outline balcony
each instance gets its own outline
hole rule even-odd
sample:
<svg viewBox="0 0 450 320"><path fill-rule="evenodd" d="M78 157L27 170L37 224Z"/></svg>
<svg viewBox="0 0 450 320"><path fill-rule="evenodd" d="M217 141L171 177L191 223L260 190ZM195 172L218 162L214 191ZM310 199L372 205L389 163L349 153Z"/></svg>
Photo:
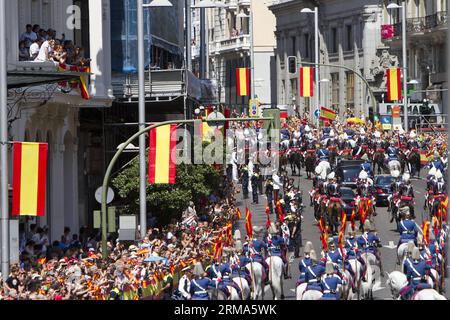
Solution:
<svg viewBox="0 0 450 320"><path fill-rule="evenodd" d="M228 9L237 9L238 1L236 0L229 0L224 3L227 5L228 5Z"/></svg>
<svg viewBox="0 0 450 320"><path fill-rule="evenodd" d="M251 4L251 0L238 0L238 4L240 7L243 6L250 6Z"/></svg>
<svg viewBox="0 0 450 320"><path fill-rule="evenodd" d="M446 28L447 26L447 11L441 11L434 14L423 17L413 18L408 18L406 25L407 32L413 34L411 35L424 33L426 31L434 31L435 29ZM402 23L400 22L393 25L394 29L394 37L398 37L401 36L402 30Z"/></svg>
<svg viewBox="0 0 450 320"><path fill-rule="evenodd" d="M211 48L211 53L216 52L214 53L218 54L226 52L237 52L242 50L247 51L245 50L250 50L251 43L250 39L250 35L240 35L240 36L228 39L217 41L215 44L215 48Z"/></svg>

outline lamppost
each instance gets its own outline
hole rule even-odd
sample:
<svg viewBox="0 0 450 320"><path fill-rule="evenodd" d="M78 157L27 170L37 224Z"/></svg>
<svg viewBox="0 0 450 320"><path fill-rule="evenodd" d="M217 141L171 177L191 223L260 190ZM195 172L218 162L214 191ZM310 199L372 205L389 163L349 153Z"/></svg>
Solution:
<svg viewBox="0 0 450 320"><path fill-rule="evenodd" d="M391 3L387 5L387 9L402 9L402 43L403 77L403 89L404 93L403 94L404 116L404 130L408 132L408 108L407 85L407 63L406 40L406 8L405 1L403 1L401 6L395 3Z"/></svg>
<svg viewBox="0 0 450 320"><path fill-rule="evenodd" d="M325 103L320 102L321 106L322 104L326 107L327 107L328 99L329 98L328 94L328 90L330 79L326 78L324 78L319 80L319 83L325 83L326 85L325 96L324 94L325 98ZM320 97L319 98L320 100Z"/></svg>
<svg viewBox="0 0 450 320"><path fill-rule="evenodd" d="M144 36L144 8L165 7L172 7L172 4L167 0L154 0L148 4L144 4L142 0L137 0L137 34L138 56L138 100L139 122L139 130L143 130L146 126L145 113L145 85ZM146 139L144 134L139 137L139 170L140 174L139 191L140 215L140 233L142 238L145 238L147 226L146 187ZM106 237L106 225L102 226L102 237ZM149 74L151 74L151 69L149 66ZM106 251L106 247L101 249Z"/></svg>
<svg viewBox="0 0 450 320"><path fill-rule="evenodd" d="M315 108L319 108L319 95L320 91L319 78L319 37L318 16L318 7L316 7L312 10L308 8L304 8L299 12L304 13L314 13L315 36L315 67L316 65L315 74L315 84L316 88L315 93L316 94L315 101ZM313 111L310 113L312 114L315 112ZM317 123L319 123L319 121L317 118Z"/></svg>

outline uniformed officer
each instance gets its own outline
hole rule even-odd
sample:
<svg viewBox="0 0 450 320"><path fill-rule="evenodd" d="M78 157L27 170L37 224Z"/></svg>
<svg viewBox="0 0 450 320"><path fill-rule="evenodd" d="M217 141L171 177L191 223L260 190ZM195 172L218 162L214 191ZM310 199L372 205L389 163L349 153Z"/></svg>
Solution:
<svg viewBox="0 0 450 320"><path fill-rule="evenodd" d="M380 252L377 248L382 246L380 242L381 241L380 239L372 230L371 224L369 220L365 220L363 228L364 229L364 233L357 239L358 247L362 252L371 253L375 255L375 256L378 260L380 263Z"/></svg>
<svg viewBox="0 0 450 320"><path fill-rule="evenodd" d="M300 247L302 247L302 221L303 217L301 214L301 210L299 209L298 208L294 216L292 232L291 231L291 236L294 247L294 258L299 258Z"/></svg>
<svg viewBox="0 0 450 320"><path fill-rule="evenodd" d="M427 283L427 277L430 273L430 265L427 264L426 261L422 260L420 256L420 252L418 248L414 248L412 254L412 258L413 262L409 267L407 274L407 278L409 282L409 286L405 289L401 295L401 300L407 300L415 290L418 290L430 288L432 287Z"/></svg>
<svg viewBox="0 0 450 320"><path fill-rule="evenodd" d="M320 160L321 161L328 161L329 157L329 151L326 147L326 143L324 142L322 142L322 146L321 147L317 152L317 156Z"/></svg>
<svg viewBox="0 0 450 320"><path fill-rule="evenodd" d="M252 175L251 177L252 195L253 200L253 204L258 204L258 191L259 177L259 173L255 171Z"/></svg>
<svg viewBox="0 0 450 320"><path fill-rule="evenodd" d="M312 262L312 265L307 267L305 271L305 282L308 283L306 290L317 290L322 292L321 278L325 271L325 266L321 263L317 263L317 258L316 254L314 250L311 250L310 254L310 258Z"/></svg>
<svg viewBox="0 0 450 320"><path fill-rule="evenodd" d="M409 208L405 211L404 218L398 225L398 232L400 233L400 237L397 248L403 243L408 243L411 239L416 245L417 243L417 235L419 231L417 225L415 221L411 219Z"/></svg>
<svg viewBox="0 0 450 320"><path fill-rule="evenodd" d="M305 245L304 250L304 257L299 263L299 268L300 274L298 279L297 284L298 285L305 282L306 269L310 266L314 265L310 257L310 252L314 250L314 248L312 242L308 241Z"/></svg>
<svg viewBox="0 0 450 320"><path fill-rule="evenodd" d="M248 188L249 180L249 174L248 167L245 165L242 169L241 175L241 179L243 195L244 199L248 199L249 198L248 194L249 192Z"/></svg>
<svg viewBox="0 0 450 320"><path fill-rule="evenodd" d="M209 300L208 292L207 290L211 288L215 288L214 283L210 279L206 277L206 273L204 271L201 263L197 262L194 267L193 273L195 277L191 282L190 289L192 300Z"/></svg>
<svg viewBox="0 0 450 320"><path fill-rule="evenodd" d="M183 276L180 278L178 286L178 290L185 300L190 300L191 298L190 289L190 285L192 277L192 266L188 266L181 270L184 272Z"/></svg>
<svg viewBox="0 0 450 320"><path fill-rule="evenodd" d="M334 273L333 263L329 260L326 264L325 271L326 275L321 282L323 290L323 294L322 299L325 300L340 300L340 295L338 291L338 286L345 284L345 281L341 279L338 275Z"/></svg>

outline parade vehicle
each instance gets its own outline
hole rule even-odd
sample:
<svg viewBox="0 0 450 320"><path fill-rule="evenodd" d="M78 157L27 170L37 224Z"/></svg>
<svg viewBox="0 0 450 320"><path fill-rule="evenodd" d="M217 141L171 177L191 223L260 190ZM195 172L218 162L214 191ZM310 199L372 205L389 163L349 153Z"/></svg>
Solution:
<svg viewBox="0 0 450 320"><path fill-rule="evenodd" d="M342 195L340 199L344 202L343 209L344 210L346 214L349 220L352 213L352 212L355 208L355 199L356 195L353 189L351 188L346 187L342 187L340 190Z"/></svg>
<svg viewBox="0 0 450 320"><path fill-rule="evenodd" d="M389 175L379 175L375 177L374 186L376 190L376 205L379 206L388 206L389 204L388 197L393 193L391 185L395 180L395 178Z"/></svg>
<svg viewBox="0 0 450 320"><path fill-rule="evenodd" d="M351 165L347 166L338 166L336 170L336 176L338 180L342 187L349 187L353 189L357 188L357 182L360 171L361 173L361 169L360 165Z"/></svg>

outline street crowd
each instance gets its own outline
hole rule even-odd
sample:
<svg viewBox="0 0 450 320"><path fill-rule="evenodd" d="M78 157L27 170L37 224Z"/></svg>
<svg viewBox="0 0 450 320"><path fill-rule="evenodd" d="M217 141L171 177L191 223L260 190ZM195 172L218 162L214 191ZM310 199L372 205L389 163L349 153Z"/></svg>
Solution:
<svg viewBox="0 0 450 320"><path fill-rule="evenodd" d="M146 238L129 245L113 239L108 240L108 259L102 259L99 238L95 235L81 239L76 235L69 237L70 230L66 230L60 242L48 243L46 228L36 229L35 236L26 242L19 264L12 266L10 276L0 287L0 299L12 300L19 299L55 300L72 299L189 299L198 300L221 299L260 299L264 294L260 289L270 284L275 298L284 298L282 279L291 278L290 264L293 258L300 258L300 249L303 245L301 232L305 207L304 200L309 198L322 244L320 257L310 241L305 244L299 266L300 275L296 289L297 299L335 299L360 297L370 297L373 287L372 271L377 267L383 273L380 251L381 241L377 234L373 218L376 214L375 201L374 176L378 173L388 173L393 177L392 192L388 199L390 212L397 225L400 237L398 247L402 270L399 275L392 273L388 282L392 285L394 277L404 277L407 285L398 289L395 298L409 299L417 290L445 290L437 279L442 279L445 262L444 247L448 230L446 213L448 200L446 196L447 138L445 134L406 132L402 130L384 132L379 125L363 121L336 121L321 128L316 127L305 118L290 117L284 124L280 133L279 168L267 167L258 164L249 156L242 166L233 161L226 169L221 188L198 209L191 201L180 219L159 228L149 228ZM342 160L360 160L356 184L357 196L349 217L343 210L342 180L337 177L337 170ZM427 182L427 197L423 206L430 212L420 231L414 221L412 184L409 178L419 174L425 165L428 169ZM250 198L255 205L264 198L266 222L265 226L253 226L248 203ZM313 182L313 186L307 198L289 174L304 169ZM232 124L232 128L261 129L261 124L253 121L250 125ZM237 221L244 217L247 236L241 238ZM242 193L247 210L241 213L235 199ZM440 296L436 291L427 296L431 299ZM421 162L421 153L426 157L426 164Z"/></svg>

